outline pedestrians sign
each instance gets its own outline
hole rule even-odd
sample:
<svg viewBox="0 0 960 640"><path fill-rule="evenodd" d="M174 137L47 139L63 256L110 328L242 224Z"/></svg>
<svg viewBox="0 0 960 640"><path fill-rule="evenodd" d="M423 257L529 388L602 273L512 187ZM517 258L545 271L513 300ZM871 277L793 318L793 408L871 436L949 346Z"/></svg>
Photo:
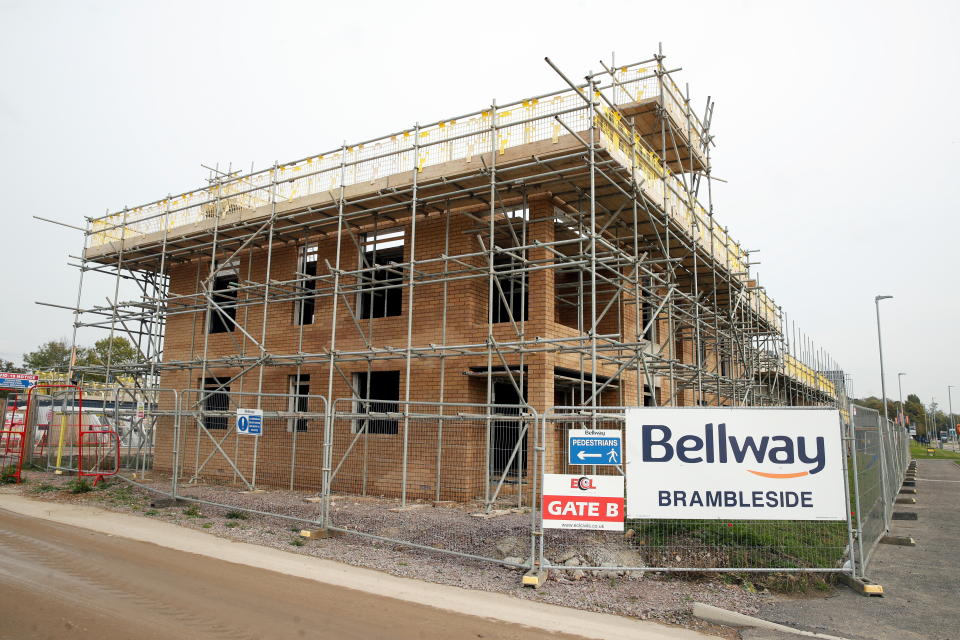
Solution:
<svg viewBox="0 0 960 640"><path fill-rule="evenodd" d="M263 411L259 409L250 409L238 408L236 418L236 428L238 433L258 436L262 435L263 427Z"/></svg>
<svg viewBox="0 0 960 640"><path fill-rule="evenodd" d="M40 376L27 374L0 372L0 389L20 389L25 390L37 384Z"/></svg>
<svg viewBox="0 0 960 640"><path fill-rule="evenodd" d="M624 531L624 477L619 475L602 476L596 475L586 475L544 474L542 506L542 523L544 528L603 530Z"/></svg>
<svg viewBox="0 0 960 640"><path fill-rule="evenodd" d="M604 465L609 466L622 464L622 441L621 432L617 430L585 429L574 429L568 431L568 465Z"/></svg>

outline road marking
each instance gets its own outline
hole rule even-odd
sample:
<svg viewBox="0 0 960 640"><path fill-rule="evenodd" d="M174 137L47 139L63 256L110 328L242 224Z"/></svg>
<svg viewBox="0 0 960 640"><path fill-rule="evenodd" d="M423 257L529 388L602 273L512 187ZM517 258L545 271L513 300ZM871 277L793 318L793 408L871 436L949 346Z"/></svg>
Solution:
<svg viewBox="0 0 960 640"><path fill-rule="evenodd" d="M960 480L948 480L932 479L928 479L918 478L918 480L925 481L941 482L956 483L960 483Z"/></svg>

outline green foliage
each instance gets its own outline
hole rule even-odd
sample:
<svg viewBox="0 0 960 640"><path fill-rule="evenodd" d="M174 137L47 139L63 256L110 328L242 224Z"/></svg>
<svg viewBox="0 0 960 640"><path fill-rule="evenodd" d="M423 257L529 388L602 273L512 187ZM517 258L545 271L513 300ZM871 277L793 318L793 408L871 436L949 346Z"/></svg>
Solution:
<svg viewBox="0 0 960 640"><path fill-rule="evenodd" d="M929 434L932 438L942 430L950 430L950 416L939 408L935 402L927 407L916 394L908 394L905 398L903 404L903 412L908 425L916 428L919 435ZM883 415L883 403L879 398L873 397L854 399L855 403L878 411ZM887 403L888 416L892 421L896 420L900 410L899 400L888 398Z"/></svg>
<svg viewBox="0 0 960 640"><path fill-rule="evenodd" d="M712 560L720 566L761 567L807 567L832 566L842 557L847 540L846 522L764 521L760 523L737 521L695 520L643 520L639 521L627 521L627 526L636 530L637 534L633 539L656 562L666 563L657 566L666 566L675 563L675 556L692 547L717 547L716 555Z"/></svg>
<svg viewBox="0 0 960 640"><path fill-rule="evenodd" d="M109 363L111 371L138 362L138 353L133 344L123 337L116 336L112 338L107 337L95 342L93 347L84 349L78 353L77 367L89 367L95 369L83 374L84 380L105 381L105 373L98 373L96 369L105 372Z"/></svg>
<svg viewBox="0 0 960 640"><path fill-rule="evenodd" d="M922 445L915 442L911 442L911 454L913 458L951 459L960 461L960 453L942 449L936 444L929 446ZM932 456L928 451L928 449L933 449Z"/></svg>
<svg viewBox="0 0 960 640"><path fill-rule="evenodd" d="M109 363L111 371L137 362L139 358L137 348L126 338L116 336L112 338L108 337L96 341L92 347L77 346L74 367L77 371L77 377L83 380L102 382L106 380L105 372ZM23 354L23 362L28 370L54 371L64 373L70 369L71 347L65 338L43 343L36 351Z"/></svg>
<svg viewBox="0 0 960 640"><path fill-rule="evenodd" d="M235 528L241 525L238 522L234 521L230 521L225 524L226 527L231 528Z"/></svg>
<svg viewBox="0 0 960 640"><path fill-rule="evenodd" d="M17 469L16 465L6 465L0 472L0 484L15 484L17 481Z"/></svg>
<svg viewBox="0 0 960 640"><path fill-rule="evenodd" d="M89 492L93 490L91 483L85 478L69 481L66 485L68 491L73 494L81 494Z"/></svg>
<svg viewBox="0 0 960 640"><path fill-rule="evenodd" d="M27 369L66 372L69 368L71 356L71 347L65 338L46 342L35 351L23 354L23 361Z"/></svg>
<svg viewBox="0 0 960 640"><path fill-rule="evenodd" d="M248 517L247 513L239 510L229 510L225 515L226 518L236 520L246 520Z"/></svg>
<svg viewBox="0 0 960 640"><path fill-rule="evenodd" d="M11 361L4 359L0 358L0 371L12 373L26 373L27 371L22 367L17 366Z"/></svg>
<svg viewBox="0 0 960 640"><path fill-rule="evenodd" d="M50 484L46 483L42 483L32 488L33 492L38 493L48 493L58 491L60 487Z"/></svg>
<svg viewBox="0 0 960 640"><path fill-rule="evenodd" d="M199 508L195 505L191 505L183 510L184 515L194 518L201 517L202 515Z"/></svg>
<svg viewBox="0 0 960 640"><path fill-rule="evenodd" d="M299 537L297 537L292 539L289 543L290 545L298 547L304 546L305 543L303 539Z"/></svg>

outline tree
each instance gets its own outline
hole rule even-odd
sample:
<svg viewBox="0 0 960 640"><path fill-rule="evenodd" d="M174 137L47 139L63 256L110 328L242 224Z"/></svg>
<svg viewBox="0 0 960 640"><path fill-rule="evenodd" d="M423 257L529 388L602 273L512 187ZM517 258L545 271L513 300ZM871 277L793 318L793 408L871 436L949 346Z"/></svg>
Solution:
<svg viewBox="0 0 960 640"><path fill-rule="evenodd" d="M66 339L62 339L46 342L35 351L24 354L22 359L27 369L65 372L69 369L71 354L71 348Z"/></svg>
<svg viewBox="0 0 960 640"><path fill-rule="evenodd" d="M112 338L107 337L95 342L93 348L83 349L82 354L78 352L77 367L92 367L95 371L84 373L84 379L101 381L105 381L105 374L108 364L112 375L116 374L117 370L124 367L135 363L139 360L138 353L134 345L125 338L117 336ZM104 373L96 373L97 368Z"/></svg>
<svg viewBox="0 0 960 640"><path fill-rule="evenodd" d="M26 373L26 369L22 367L17 366L11 361L0 358L0 371L4 372L13 373Z"/></svg>

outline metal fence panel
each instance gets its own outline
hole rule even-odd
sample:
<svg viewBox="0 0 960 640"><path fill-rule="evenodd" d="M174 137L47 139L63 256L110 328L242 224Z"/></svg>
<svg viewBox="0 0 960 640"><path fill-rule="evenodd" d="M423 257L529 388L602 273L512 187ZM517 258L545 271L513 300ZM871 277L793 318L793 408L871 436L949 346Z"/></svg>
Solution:
<svg viewBox="0 0 960 640"><path fill-rule="evenodd" d="M562 568L572 572L587 571L602 573L649 570L672 571L845 571L849 541L848 523L844 521L699 520L662 519L626 520L624 532L543 529L541 554L545 567ZM558 407L550 410L544 417L541 438L544 443L543 462L544 471L554 470L559 473L623 474L622 467L608 466L568 465L566 449L570 429L606 429L624 431L624 408L604 407L594 411Z"/></svg>
<svg viewBox="0 0 960 640"><path fill-rule="evenodd" d="M884 420L879 411L858 405L851 405L854 482L854 510L856 518L859 575L864 575L869 566L872 555L880 539L889 531L894 501L898 495L910 458L908 433L903 427Z"/></svg>
<svg viewBox="0 0 960 640"><path fill-rule="evenodd" d="M528 567L532 553L530 507L537 470L530 465L538 418L530 406L511 406L340 399L333 404L330 438L330 487L327 525L334 529L433 550Z"/></svg>

